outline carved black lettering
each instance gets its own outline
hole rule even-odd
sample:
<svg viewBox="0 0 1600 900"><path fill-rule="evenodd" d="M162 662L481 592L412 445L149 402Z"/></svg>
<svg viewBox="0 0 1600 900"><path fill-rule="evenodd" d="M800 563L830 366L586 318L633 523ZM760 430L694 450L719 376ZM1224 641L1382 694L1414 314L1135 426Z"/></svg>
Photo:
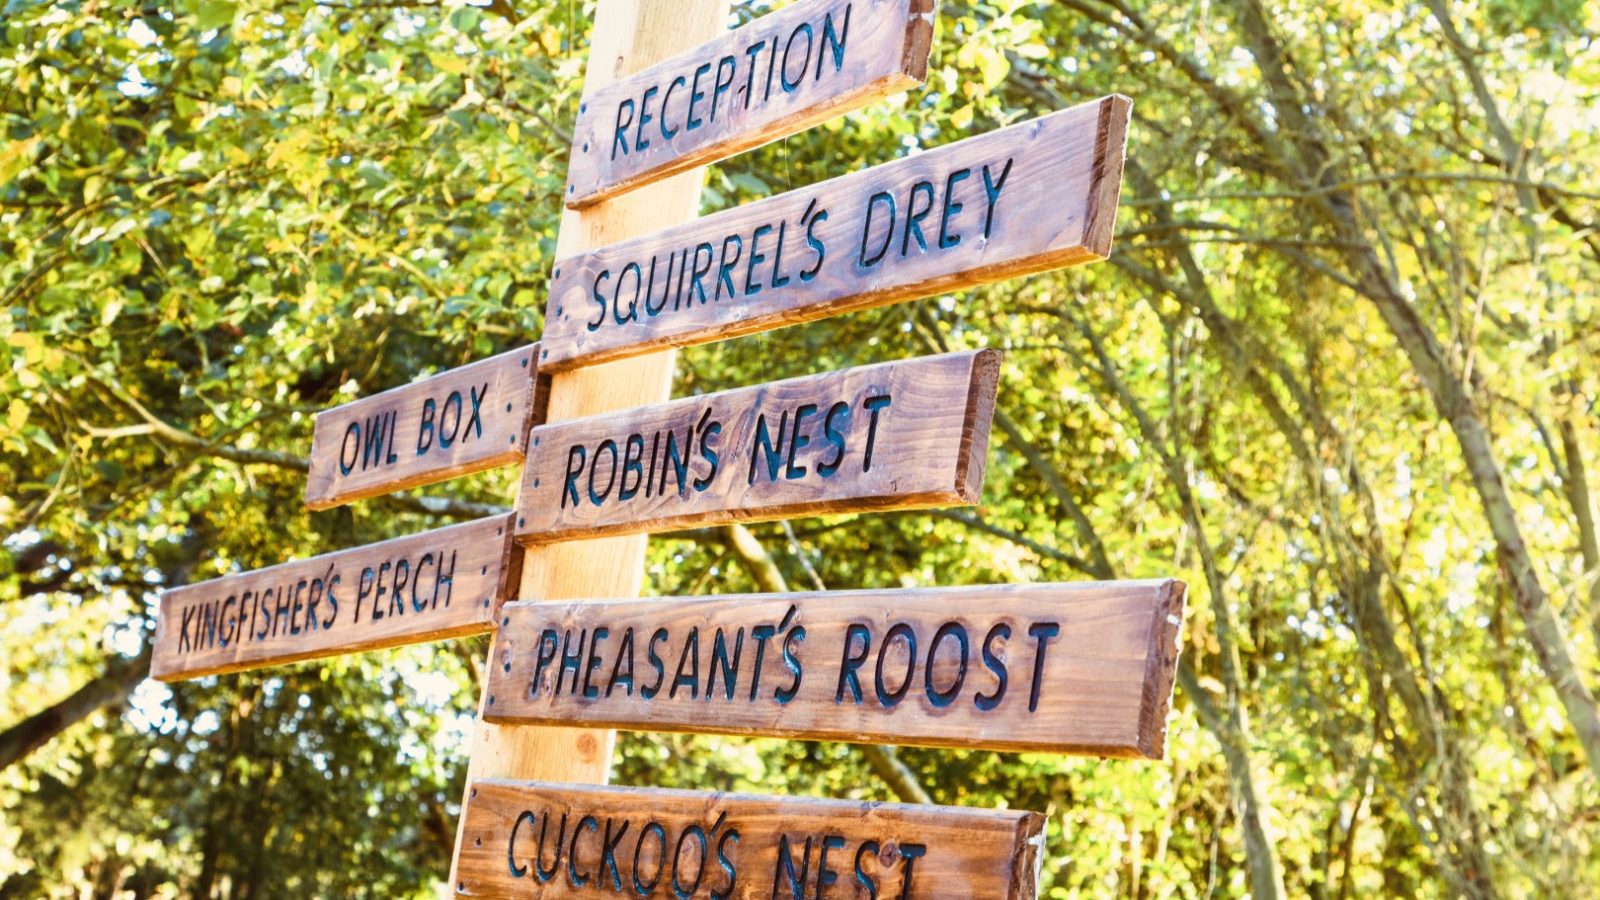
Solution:
<svg viewBox="0 0 1600 900"><path fill-rule="evenodd" d="M1028 634L1035 639L1036 646L1029 703L1029 713L1035 712L1041 695L1043 674L1046 660L1047 649L1049 640L1059 635L1060 631L1059 622L1034 623L1029 627Z"/></svg>
<svg viewBox="0 0 1600 900"><path fill-rule="evenodd" d="M854 703L860 705L863 701L863 693L857 672L869 657L871 645L871 632L867 625L853 623L847 626L844 642L835 702L841 705L844 701L844 691L848 684ZM861 647L858 652L853 652L852 647L858 639Z"/></svg>
<svg viewBox="0 0 1600 900"><path fill-rule="evenodd" d="M979 710L989 711L999 706L1007 690L1008 680L1007 663L993 651L994 640L1009 641L1012 631L1009 625L1002 622L993 626L985 637L982 648L982 657L984 664L993 674L997 683L992 693L987 694L979 693L975 699L975 705Z"/></svg>
<svg viewBox="0 0 1600 900"><path fill-rule="evenodd" d="M863 461L862 472L870 472L880 411L887 408L892 404L892 397L888 395L878 395L866 398L862 406L870 413L868 432Z"/></svg>
<svg viewBox="0 0 1600 900"><path fill-rule="evenodd" d="M991 236L994 214L1001 193L1012 169L1013 159L1008 157L997 179L992 176L989 164L984 164L983 171L987 203L984 231L984 236L986 240Z"/></svg>
<svg viewBox="0 0 1600 900"><path fill-rule="evenodd" d="M891 627L880 646L876 665L875 686L878 702L885 708L892 708L900 702L908 691L914 678L917 659L917 643L914 629L908 623L900 622ZM906 665L905 675L900 685L892 691L888 690L885 681L885 665L897 638L905 643Z"/></svg>

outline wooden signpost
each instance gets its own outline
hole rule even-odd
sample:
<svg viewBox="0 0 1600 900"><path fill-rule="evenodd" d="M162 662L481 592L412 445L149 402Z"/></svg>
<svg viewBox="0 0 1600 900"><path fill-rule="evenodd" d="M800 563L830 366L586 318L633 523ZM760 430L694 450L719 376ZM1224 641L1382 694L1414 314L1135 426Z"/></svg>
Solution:
<svg viewBox="0 0 1600 900"><path fill-rule="evenodd" d="M1110 250L1131 103L1116 95L697 220L702 165L802 129L923 79L933 31L934 0L803 0L728 32L728 0L603 0L598 4L542 341L322 413L316 420L305 500L315 510L502 465L524 465L515 512L163 592L150 667L155 678L174 680L495 630L450 882L460 896L731 898L1034 898L1045 824L1037 813L581 786L607 778L613 727L1148 758L1163 756L1185 590L1177 580L639 600L645 533L690 525L979 502L1001 357L990 349L891 362L667 401L674 349L1106 257Z"/></svg>
<svg viewBox="0 0 1600 900"><path fill-rule="evenodd" d="M573 898L617 894L644 898L740 900L812 900L816 898L863 898L1029 900L1036 895L1044 816L1029 812L767 797L637 788L613 788L486 779L472 782L465 808L455 887L459 897Z"/></svg>
<svg viewBox="0 0 1600 900"><path fill-rule="evenodd" d="M493 722L549 725L581 723L640 730L703 732L1161 759L1185 592L1181 581L1150 581L734 596L673 600L506 604L489 666L485 715Z"/></svg>
<svg viewBox="0 0 1600 900"><path fill-rule="evenodd" d="M523 461L527 430L543 416L543 394L537 390L537 343L319 413L316 420L305 497L308 508L321 510L364 498Z"/></svg>
<svg viewBox="0 0 1600 900"><path fill-rule="evenodd" d="M541 345L540 364L552 370L739 336L854 310L1103 259L1110 253L1131 103L1124 97L1113 96L623 242L556 260Z"/></svg>
<svg viewBox="0 0 1600 900"><path fill-rule="evenodd" d="M567 204L577 209L657 178L690 169L795 133L924 81L932 37L934 0L802 0L692 50L586 94L578 115L568 175Z"/></svg>
<svg viewBox="0 0 1600 900"><path fill-rule="evenodd" d="M492 631L495 609L517 582L520 557L513 553L509 516L498 516L164 591L161 597L151 667L153 678L170 681Z"/></svg>
<svg viewBox="0 0 1600 900"><path fill-rule="evenodd" d="M517 539L534 544L688 525L842 511L913 508L979 502L1000 359L998 351L983 350L881 364L673 401L664 404L540 427L533 431L517 512Z"/></svg>

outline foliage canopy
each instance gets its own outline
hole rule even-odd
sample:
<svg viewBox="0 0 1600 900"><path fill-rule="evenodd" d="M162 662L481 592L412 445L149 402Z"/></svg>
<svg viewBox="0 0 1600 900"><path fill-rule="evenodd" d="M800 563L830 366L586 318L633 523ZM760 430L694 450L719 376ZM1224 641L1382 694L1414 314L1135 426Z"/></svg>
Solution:
<svg viewBox="0 0 1600 900"><path fill-rule="evenodd" d="M1600 377L1600 5L1573 0L1375 3L947 0L926 87L713 168L708 211L808 183L1116 90L1135 98L1129 169L1113 262L683 352L677 395L953 348L997 345L1008 353L982 511L829 518L753 527L757 553L735 528L653 540L648 590L681 595L821 584L840 588L1180 574L1193 588L1168 762L1154 765L909 749L898 757L936 802L1034 808L1051 814L1045 896L1573 895L1599 882L1600 541L1596 536ZM508 504L513 476L502 472L315 515L301 507L301 468L315 411L537 338L593 2L185 0L172 4L3 0L0 51L0 863L0 895L427 895L443 876L452 844L482 641L422 647L163 688L140 678L158 588L423 529L479 504ZM887 799L894 783L850 746L638 734L622 739L617 778L629 783ZM769 11L752 0L731 21Z"/></svg>

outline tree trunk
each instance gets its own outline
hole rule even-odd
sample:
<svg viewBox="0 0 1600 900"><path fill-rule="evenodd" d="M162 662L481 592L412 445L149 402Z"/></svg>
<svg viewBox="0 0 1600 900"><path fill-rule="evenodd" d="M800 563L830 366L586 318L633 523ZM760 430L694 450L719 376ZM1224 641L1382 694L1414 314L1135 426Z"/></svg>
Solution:
<svg viewBox="0 0 1600 900"><path fill-rule="evenodd" d="M59 702L29 717L0 733L0 770L7 768L25 757L73 725L103 708L122 703L149 672L150 650L148 645L137 658L111 657L104 672Z"/></svg>

